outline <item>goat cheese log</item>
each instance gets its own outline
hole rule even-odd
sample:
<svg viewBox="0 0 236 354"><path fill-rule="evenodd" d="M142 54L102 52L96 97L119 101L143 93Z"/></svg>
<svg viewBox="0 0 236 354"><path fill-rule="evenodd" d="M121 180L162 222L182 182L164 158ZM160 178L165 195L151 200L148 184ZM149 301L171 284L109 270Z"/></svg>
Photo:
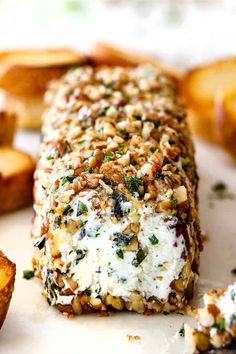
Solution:
<svg viewBox="0 0 236 354"><path fill-rule="evenodd" d="M49 303L64 313L73 314L96 311L105 311L110 308L118 310L126 309L142 313L181 310L192 296L194 280L198 272L199 252L202 246L197 207L197 178L193 150L184 110L177 98L173 81L153 66L140 66L136 68L106 67L93 68L86 66L72 70L58 81L52 84L46 96L49 107L44 119L43 136L38 164L35 176L35 218L33 230L33 241L36 250L34 260L35 270L42 279L45 295Z"/></svg>

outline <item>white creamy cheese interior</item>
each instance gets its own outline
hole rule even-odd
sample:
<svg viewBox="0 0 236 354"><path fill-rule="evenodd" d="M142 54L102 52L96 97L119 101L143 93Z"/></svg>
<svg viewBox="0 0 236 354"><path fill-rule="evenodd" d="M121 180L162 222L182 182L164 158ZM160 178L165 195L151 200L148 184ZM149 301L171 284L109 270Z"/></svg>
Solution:
<svg viewBox="0 0 236 354"><path fill-rule="evenodd" d="M115 222L110 218L110 210L104 210L104 219L98 217L92 208L91 199L93 192L88 193L83 193L75 198L72 205L76 205L79 201L85 203L88 208L86 215L81 215L79 219L86 220L84 227L86 231L86 236L81 239L81 229L73 235L72 238L68 238L68 243L60 243L60 250L62 254L62 259L65 264L71 261L70 273L75 281L79 283L79 290L91 289L93 296L110 294L114 296L120 296L124 298L128 298L132 291L138 291L147 298L154 296L160 299L166 299L171 291L170 284L174 279L178 278L185 262L181 257L185 248L185 244L183 236L176 237L175 226L178 219L174 216L168 216L162 213L157 213L150 207L142 206L137 212L139 216L140 229L137 235L139 246L144 250L146 258L136 267L132 263L137 254L137 251L127 251L123 252L123 258L119 258L117 255L118 246L113 242L114 234L123 232L130 222L130 218L129 213L119 221ZM75 263L78 249L85 253L84 258ZM152 244L150 240L155 235L156 244ZM77 219L76 214L74 212L69 219ZM129 207L128 203L124 203L124 208Z"/></svg>
<svg viewBox="0 0 236 354"><path fill-rule="evenodd" d="M232 316L236 316L236 281L234 284L229 286L225 293L221 296L219 298L217 302L216 303L217 307L219 308L221 312L224 317L226 324L230 324L232 320Z"/></svg>

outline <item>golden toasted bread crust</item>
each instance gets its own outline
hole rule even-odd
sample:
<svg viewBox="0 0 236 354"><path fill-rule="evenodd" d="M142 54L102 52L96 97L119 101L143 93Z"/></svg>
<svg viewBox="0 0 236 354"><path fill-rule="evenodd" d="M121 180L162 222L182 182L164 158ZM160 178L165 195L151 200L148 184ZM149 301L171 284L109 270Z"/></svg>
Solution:
<svg viewBox="0 0 236 354"><path fill-rule="evenodd" d="M46 90L48 82L63 75L69 68L85 63L86 59L83 55L68 49L59 49L57 50L38 50L18 51L6 52L0 53L0 87L5 90L17 95L24 96L29 96L42 95Z"/></svg>
<svg viewBox="0 0 236 354"><path fill-rule="evenodd" d="M4 275L0 281L0 328L1 328L6 317L10 302L14 288L15 275L16 271L16 265L13 263L0 251L0 270ZM3 281L3 277L4 279L4 284Z"/></svg>
<svg viewBox="0 0 236 354"><path fill-rule="evenodd" d="M156 58L151 55L146 54L141 52L130 50L118 47L108 43L102 42L97 42L89 49L88 56L92 63L97 66L99 65L122 66L127 67L140 65L138 64L148 63L158 67L177 81L182 77L182 73L180 69L169 66L163 63Z"/></svg>
<svg viewBox="0 0 236 354"><path fill-rule="evenodd" d="M203 138L212 142L219 142L219 138L215 124L215 106L214 108L215 99L220 91L233 86L235 82L236 72L236 57L229 57L194 67L186 72L179 84L180 91L188 106L193 114L189 114L189 120L192 131Z"/></svg>
<svg viewBox="0 0 236 354"><path fill-rule="evenodd" d="M11 146L12 144L15 128L16 117L15 114L4 111L0 112L0 146L3 145Z"/></svg>
<svg viewBox="0 0 236 354"><path fill-rule="evenodd" d="M44 110L44 104L43 95L37 96L27 97L19 96L5 92L3 99L3 103L4 109L16 115L17 119L17 126L24 129L30 129L34 130L40 128L42 123L42 117ZM1 131L1 126L0 129Z"/></svg>
<svg viewBox="0 0 236 354"><path fill-rule="evenodd" d="M2 161L0 165L0 213L20 208L29 205L32 201L32 193L33 179L34 167L35 167L33 159L27 154L23 152L14 149L3 147L5 148L0 148L0 158ZM3 159L6 159L5 163L3 163Z"/></svg>

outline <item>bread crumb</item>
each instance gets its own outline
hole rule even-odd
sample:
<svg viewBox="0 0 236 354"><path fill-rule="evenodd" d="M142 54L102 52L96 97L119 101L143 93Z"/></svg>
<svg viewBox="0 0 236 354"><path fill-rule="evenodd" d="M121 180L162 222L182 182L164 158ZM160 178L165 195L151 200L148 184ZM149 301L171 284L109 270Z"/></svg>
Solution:
<svg viewBox="0 0 236 354"><path fill-rule="evenodd" d="M131 335L127 334L127 336L129 341L134 341L141 340L141 337L137 335Z"/></svg>

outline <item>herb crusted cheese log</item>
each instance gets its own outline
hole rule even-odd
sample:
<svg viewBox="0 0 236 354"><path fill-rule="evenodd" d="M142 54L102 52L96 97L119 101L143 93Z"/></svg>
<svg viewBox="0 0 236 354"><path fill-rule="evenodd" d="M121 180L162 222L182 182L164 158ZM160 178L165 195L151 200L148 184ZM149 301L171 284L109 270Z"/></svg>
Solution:
<svg viewBox="0 0 236 354"><path fill-rule="evenodd" d="M197 210L197 179L192 145L184 111L177 98L173 82L156 68L149 66L140 66L136 68L104 67L94 69L88 66L75 69L52 85L46 96L49 106L44 120L43 137L35 179L35 218L33 232L35 250L34 267L42 279L45 297L63 313L78 314L99 310L104 311L110 308L118 310L126 309L140 313L180 310L192 296L194 280L198 271L201 238Z"/></svg>

